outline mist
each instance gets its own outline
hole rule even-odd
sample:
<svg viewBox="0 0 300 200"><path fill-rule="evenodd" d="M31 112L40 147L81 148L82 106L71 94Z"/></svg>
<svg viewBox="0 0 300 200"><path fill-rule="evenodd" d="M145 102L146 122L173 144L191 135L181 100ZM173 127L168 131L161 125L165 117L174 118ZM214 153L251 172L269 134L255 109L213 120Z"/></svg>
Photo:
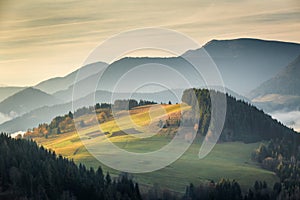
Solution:
<svg viewBox="0 0 300 200"><path fill-rule="evenodd" d="M1 124L12 119L13 117L10 116L6 114L0 112L0 124Z"/></svg>
<svg viewBox="0 0 300 200"><path fill-rule="evenodd" d="M26 131L18 131L9 135L13 138L14 138L19 135L23 136L25 132Z"/></svg>
<svg viewBox="0 0 300 200"><path fill-rule="evenodd" d="M278 120L287 126L294 129L295 131L300 132L300 111L288 111L290 112L282 111L277 111L269 114L274 118Z"/></svg>

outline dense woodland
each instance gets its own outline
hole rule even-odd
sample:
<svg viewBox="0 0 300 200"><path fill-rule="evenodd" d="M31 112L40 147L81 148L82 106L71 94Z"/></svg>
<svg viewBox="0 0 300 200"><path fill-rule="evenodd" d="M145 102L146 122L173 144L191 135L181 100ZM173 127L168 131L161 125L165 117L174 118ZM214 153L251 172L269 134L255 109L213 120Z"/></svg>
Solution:
<svg viewBox="0 0 300 200"><path fill-rule="evenodd" d="M273 119L262 111L258 109L250 104L241 100L237 100L233 97L226 95L227 104L226 117L224 127L220 139L222 141L242 141L247 143L251 142L255 142L263 140L269 140L275 138L280 138L284 137L288 139L295 139L298 145L300 142L300 137L294 137L296 133L292 129L288 128L278 121ZM210 95L217 97L223 95L222 93L216 91L204 89L188 89L190 90L185 90L182 99L182 101L192 106L196 105L195 100L191 94L194 91L198 102L200 115L199 130L198 129L199 134L205 135L207 133L210 121L211 115L211 106Z"/></svg>
<svg viewBox="0 0 300 200"><path fill-rule="evenodd" d="M289 140L285 138L278 138L270 140L267 144L261 144L255 151L252 155L252 159L260 163L262 167L269 170L274 171L279 178L280 178L281 184L276 186L282 190L283 195L287 200L287 197L294 199L300 199L300 144L298 143L296 144L294 140Z"/></svg>
<svg viewBox="0 0 300 200"><path fill-rule="evenodd" d="M72 161L57 155L55 153L38 146L35 142L29 140L17 139L13 139L4 134L0 134L0 200L23 199L85 199L141 199L138 184L129 179L124 175L117 179L112 179L108 172L105 176L100 166L96 171L92 168L88 169L82 164L78 166Z"/></svg>
<svg viewBox="0 0 300 200"><path fill-rule="evenodd" d="M186 187L186 192L182 195L173 193L165 189L163 190L156 186L141 194L138 183L134 183L125 173L116 178L112 178L108 172L105 176L100 166L96 171L92 168L88 169L82 164L77 165L73 162L39 146L34 141L19 139L13 139L4 134L0 134L0 200L23 199L105 199L149 199L147 200L161 199L165 200L170 199L195 200L209 199L214 200L258 200L262 199L266 200L281 199L300 199L300 185L298 177L293 176L294 171L285 172L283 176L282 182L276 183L270 188L265 181L256 181L253 186L244 194L238 182L222 179L218 182L211 181L206 184L195 186L192 183ZM290 165L283 164L283 168L287 166L291 169Z"/></svg>

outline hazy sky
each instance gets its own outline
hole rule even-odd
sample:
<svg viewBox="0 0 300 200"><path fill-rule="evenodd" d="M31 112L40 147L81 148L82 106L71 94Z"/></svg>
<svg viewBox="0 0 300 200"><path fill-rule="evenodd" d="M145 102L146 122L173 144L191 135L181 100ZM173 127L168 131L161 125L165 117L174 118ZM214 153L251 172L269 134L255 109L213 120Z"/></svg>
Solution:
<svg viewBox="0 0 300 200"><path fill-rule="evenodd" d="M178 0L170 1L156 0L130 1L122 0L118 1L114 0L105 1L89 0L0 0L0 84L11 85L34 85L43 80L56 76L63 76L79 67L91 50L104 40L117 33L131 29L147 27L161 27L173 29L183 33L197 40L202 45L212 39L226 39L242 37L249 37L276 40L300 42L300 5L299 0L262 0L258 1L248 0L232 0L226 1L204 0Z"/></svg>

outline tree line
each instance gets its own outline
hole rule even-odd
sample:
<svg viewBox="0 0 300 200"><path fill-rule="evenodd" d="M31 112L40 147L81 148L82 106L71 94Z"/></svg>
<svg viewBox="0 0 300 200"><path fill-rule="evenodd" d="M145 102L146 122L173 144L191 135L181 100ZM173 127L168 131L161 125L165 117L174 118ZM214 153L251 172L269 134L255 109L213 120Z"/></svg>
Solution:
<svg viewBox="0 0 300 200"><path fill-rule="evenodd" d="M13 139L5 134L0 134L0 199L53 199L55 200L62 199L133 199L137 200L141 199L138 183L135 183L125 175L113 180L108 172L105 176L100 166L96 171L92 168L88 169L82 164L77 165L72 161L57 155L51 151L38 146L35 142L29 140L19 139Z"/></svg>

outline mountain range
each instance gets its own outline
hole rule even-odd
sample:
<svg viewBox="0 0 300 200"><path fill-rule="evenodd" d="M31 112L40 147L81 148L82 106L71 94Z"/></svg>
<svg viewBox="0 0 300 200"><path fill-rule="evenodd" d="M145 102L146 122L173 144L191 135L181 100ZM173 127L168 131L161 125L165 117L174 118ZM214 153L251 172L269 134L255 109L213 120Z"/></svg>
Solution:
<svg viewBox="0 0 300 200"><path fill-rule="evenodd" d="M0 104L0 112L6 114L10 114L18 116L26 113L31 110L44 106L48 106L52 105L59 104L62 102L56 98L40 90L30 87L16 93L2 101Z"/></svg>
<svg viewBox="0 0 300 200"><path fill-rule="evenodd" d="M269 94L268 85L275 85L266 82L276 80L280 86L280 81L285 82L286 73L294 74L294 78L289 80L296 80L298 75L294 71L297 65L299 58L293 64L292 61L300 55L300 44L284 42L259 40L257 39L236 39L232 40L213 40L204 45L201 49L189 50L179 57L161 58L123 58L109 65L107 63L99 62L87 65L63 77L53 78L42 82L31 88L12 88L4 87L0 88L0 100L6 96L0 103L0 113L8 114L13 113L18 117L0 125L1 129L11 132L12 131L25 130L39 123L48 121L53 117L65 113L69 110L72 110L72 99L78 106L92 105L93 93L102 94L97 100L101 102L112 96L108 91L112 91L117 84L116 97L128 97L130 91L134 89L136 85L146 80L158 81L163 80L166 85L171 85L172 90L180 88L181 91L187 88L187 84L184 83L184 79L189 81L189 87L205 87L205 81L201 79L191 65L185 58L197 58L201 56L204 50L208 53L218 68L223 79L227 92L231 95L247 101L246 94L248 98L255 101L261 93L267 98ZM136 91L136 98L153 100L159 102L161 101L166 102L168 98L174 100L174 94L163 92L167 88L160 88L156 91L143 89ZM285 93L276 94L293 101L299 97L290 91ZM123 79L123 74L130 70L134 71L131 76L128 74L126 85L119 81ZM161 91L164 97L162 98L157 91ZM199 58L199 65L205 65ZM105 75L99 82L99 75ZM285 87L290 89L294 83ZM181 76L185 77L180 82ZM294 88L296 92L297 84ZM72 95L74 90L76 95ZM50 116L40 116L48 114ZM108 69L104 70L108 65ZM104 95L103 91L107 91ZM175 79L179 81L172 81Z"/></svg>
<svg viewBox="0 0 300 200"><path fill-rule="evenodd" d="M270 41L254 39L245 39L226 40L213 40L204 45L204 48L212 58L216 64L223 78L225 86L238 93L245 96L252 90L259 86L260 84L276 75L281 70L296 58L300 53L300 44L276 41ZM186 53L197 55L198 49L193 51L189 51Z"/></svg>

